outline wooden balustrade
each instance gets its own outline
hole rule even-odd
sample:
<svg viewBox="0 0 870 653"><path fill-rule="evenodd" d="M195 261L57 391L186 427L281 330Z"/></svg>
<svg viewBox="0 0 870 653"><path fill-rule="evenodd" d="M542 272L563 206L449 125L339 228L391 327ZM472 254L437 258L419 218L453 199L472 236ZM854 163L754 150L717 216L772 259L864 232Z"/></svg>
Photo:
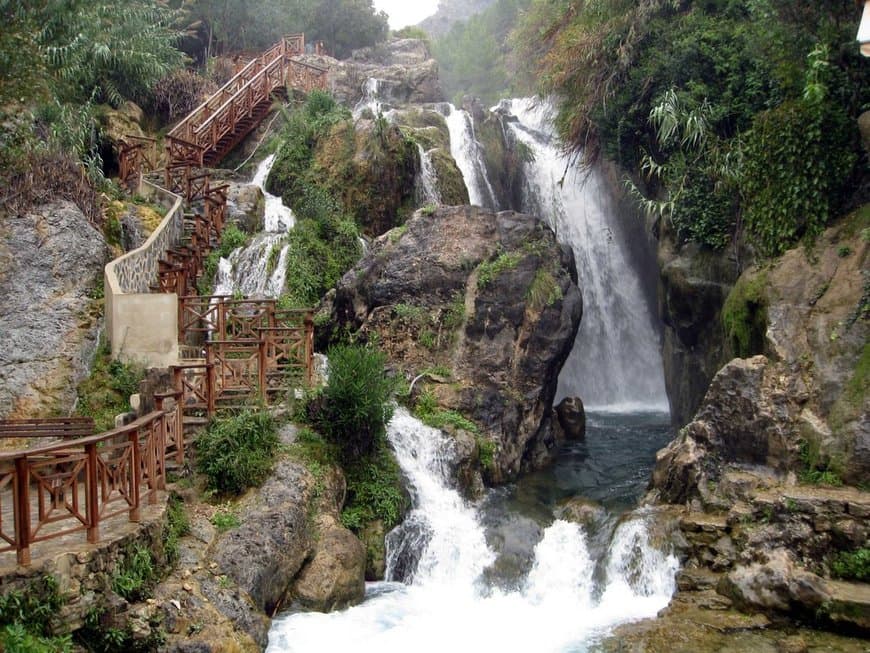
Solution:
<svg viewBox="0 0 870 653"><path fill-rule="evenodd" d="M174 450L179 459L185 451L178 404L164 410L162 398L158 409L126 426L99 434L28 449L0 454L0 552L16 551L19 565L29 565L31 558L30 547L34 544L84 530L88 543L96 543L100 538L100 526L105 520L126 512L130 521L139 521L142 502L156 503L158 491L166 488L166 450Z"/></svg>

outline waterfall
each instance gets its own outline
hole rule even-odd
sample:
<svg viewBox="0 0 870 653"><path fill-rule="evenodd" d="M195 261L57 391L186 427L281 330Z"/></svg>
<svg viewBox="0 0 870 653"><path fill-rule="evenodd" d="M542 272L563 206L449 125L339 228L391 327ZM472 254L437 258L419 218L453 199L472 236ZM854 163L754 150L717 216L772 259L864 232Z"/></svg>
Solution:
<svg viewBox="0 0 870 653"><path fill-rule="evenodd" d="M418 201L418 205L428 205L432 204L437 205L441 204L441 199L437 184L437 175L429 152L423 149L421 145L417 144L418 152L420 163L420 169L415 184L417 189Z"/></svg>
<svg viewBox="0 0 870 653"><path fill-rule="evenodd" d="M596 581L583 527L559 520L548 526L533 551L533 564L526 578L510 591L487 586L483 573L495 559L495 552L487 544L480 508L465 501L453 488L450 476L454 460L454 441L442 432L424 425L400 408L388 425L388 437L410 486L415 506L405 523L388 536L389 577L405 580L370 584L363 604L335 614L297 613L275 618L269 637L268 653L351 650L376 653L402 653L422 647L428 650L496 650L506 653L585 651L589 643L619 623L652 616L667 604L675 586L676 558L651 548L644 513L632 514L618 527L610 544L604 578Z"/></svg>
<svg viewBox="0 0 870 653"><path fill-rule="evenodd" d="M625 243L610 226L614 208L599 169L578 173L559 149L549 118L550 106L528 99L504 100L498 108L516 118L508 124L515 138L531 151L534 158L525 164L524 211L538 214L547 219L560 242L570 245L574 252L584 304L584 314L573 349L560 374L557 398L572 395L580 396L588 407L614 410L637 409L668 410L660 352L660 343L651 308L644 296L638 274L632 266Z"/></svg>
<svg viewBox="0 0 870 653"><path fill-rule="evenodd" d="M482 147L475 137L471 114L450 104L446 106L446 121L449 132L451 153L461 173L469 195L470 204L494 209L498 208L494 192L489 180L483 157Z"/></svg>
<svg viewBox="0 0 870 653"><path fill-rule="evenodd" d="M396 111L388 106L385 101L384 93L389 94L389 87L386 81L375 78L367 78L363 85L363 95L354 107L352 111L352 115L355 121L359 119L366 110L369 109L375 118L381 116L391 121Z"/></svg>
<svg viewBox="0 0 870 653"><path fill-rule="evenodd" d="M261 189L265 198L264 231L254 236L246 247L236 249L228 257L220 260L216 277L214 295L231 295L239 293L247 297L270 298L278 297L282 291L289 248L285 241L286 234L293 226L295 221L292 211L284 205L280 197L270 194L265 188L265 183L276 156L272 154L260 163L251 183Z"/></svg>

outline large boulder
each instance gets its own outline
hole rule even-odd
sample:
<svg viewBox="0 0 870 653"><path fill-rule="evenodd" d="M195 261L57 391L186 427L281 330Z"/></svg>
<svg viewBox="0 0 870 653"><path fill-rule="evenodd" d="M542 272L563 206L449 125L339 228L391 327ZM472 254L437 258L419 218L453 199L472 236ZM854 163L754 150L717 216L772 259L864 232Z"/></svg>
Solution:
<svg viewBox="0 0 870 653"><path fill-rule="evenodd" d="M101 287L102 267L107 259L107 249L103 236L72 202L59 201L32 209L23 215L13 216L0 213L0 296L4 297L0 310L0 328L4 341L0 354L0 419L66 414L74 405L76 383L88 373L88 364L96 344L100 309L97 289Z"/></svg>
<svg viewBox="0 0 870 653"><path fill-rule="evenodd" d="M429 368L450 368L450 382L428 385L442 407L460 412L478 424L481 438L496 449L485 467L490 482L502 482L516 477L520 470L545 463L557 441L552 406L559 371L572 346L583 308L571 251L557 243L551 230L538 217L510 212L497 213L475 207L461 206L419 211L403 226L376 240L365 257L339 283L330 312L339 329L357 330L378 342L398 370L410 380ZM418 390L429 382L425 379L415 384Z"/></svg>

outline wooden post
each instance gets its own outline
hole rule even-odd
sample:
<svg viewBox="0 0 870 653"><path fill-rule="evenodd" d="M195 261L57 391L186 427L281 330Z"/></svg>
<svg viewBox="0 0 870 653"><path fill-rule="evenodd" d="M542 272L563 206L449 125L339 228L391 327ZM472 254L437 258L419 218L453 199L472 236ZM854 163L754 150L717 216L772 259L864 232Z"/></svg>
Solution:
<svg viewBox="0 0 870 653"><path fill-rule="evenodd" d="M140 444L138 427L129 433L129 441L132 447L131 456L131 486L130 490L131 498L131 506L129 512L129 520L132 522L139 522L141 518L140 514L141 482L141 454L139 448Z"/></svg>
<svg viewBox="0 0 870 653"><path fill-rule="evenodd" d="M88 543L95 543L99 541L100 536L98 487L97 474L97 453L96 442L85 445L87 459L86 482L86 495L88 522L87 537Z"/></svg>
<svg viewBox="0 0 870 653"><path fill-rule="evenodd" d="M148 504L157 504L157 496L156 492L159 487L159 481L157 478L155 454L155 435L153 421L146 434L146 458L145 462L148 470L149 489Z"/></svg>
<svg viewBox="0 0 870 653"><path fill-rule="evenodd" d="M313 381L313 352L314 324L313 313L309 310L305 316L304 320L305 332L305 340L304 353L305 357L306 381L307 385L311 385Z"/></svg>
<svg viewBox="0 0 870 653"><path fill-rule="evenodd" d="M16 537L17 560L19 565L30 566L31 560L29 547L30 543L30 529L29 468L27 458L23 455L15 460L16 473L14 489L15 495L14 518Z"/></svg>
<svg viewBox="0 0 870 653"><path fill-rule="evenodd" d="M266 379L267 364L266 357L266 342L262 333L260 333L260 339L258 345L258 379L259 393L264 403L268 405L268 397Z"/></svg>

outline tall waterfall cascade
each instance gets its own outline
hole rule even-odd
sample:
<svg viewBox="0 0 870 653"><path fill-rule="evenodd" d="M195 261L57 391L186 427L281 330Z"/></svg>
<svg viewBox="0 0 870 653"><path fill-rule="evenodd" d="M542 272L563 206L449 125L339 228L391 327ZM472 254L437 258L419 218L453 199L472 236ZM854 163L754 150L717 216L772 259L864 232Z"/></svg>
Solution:
<svg viewBox="0 0 870 653"><path fill-rule="evenodd" d="M461 173L469 195L470 204L493 209L498 209L498 204L495 193L489 180L483 156L483 150L475 135L472 117L467 111L448 104L445 108L445 117L449 132L451 153Z"/></svg>
<svg viewBox="0 0 870 653"><path fill-rule="evenodd" d="M549 117L552 110L549 104L528 99L503 100L496 110L510 114L508 125L516 139L530 150L532 156L525 165L524 211L540 215L548 220L559 241L573 248L584 305L584 313L573 349L560 374L557 398L574 395L581 397L588 408L612 410L652 410L666 412L668 408L660 350L660 337L655 325L653 312L643 293L638 274L633 267L625 244L611 225L610 219L615 210L599 169L580 172L573 168L559 147Z"/></svg>
<svg viewBox="0 0 870 653"><path fill-rule="evenodd" d="M608 548L603 574L599 576L587 548L587 534L581 526L558 520L547 526L533 551L531 569L511 590L488 586L484 573L497 557L487 542L479 508L465 501L452 487L450 472L455 442L440 431L425 426L400 408L388 426L388 437L401 467L409 481L415 505L407 520L388 537L388 582L368 584L366 600L360 605L338 613L298 613L276 618L269 636L268 653L348 650L383 653L428 650L495 650L507 653L585 651L590 642L621 622L652 616L667 604L675 588L676 557L651 547L644 514L632 514L616 528Z"/></svg>
<svg viewBox="0 0 870 653"><path fill-rule="evenodd" d="M287 233L295 223L293 212L283 204L282 199L269 193L265 188L265 182L275 160L275 154L265 158L259 165L251 183L262 190L265 200L264 230L255 236L247 246L234 250L228 257L220 259L215 284L215 295L232 295L238 293L248 297L267 298L277 298L282 291L289 247L284 241Z"/></svg>

